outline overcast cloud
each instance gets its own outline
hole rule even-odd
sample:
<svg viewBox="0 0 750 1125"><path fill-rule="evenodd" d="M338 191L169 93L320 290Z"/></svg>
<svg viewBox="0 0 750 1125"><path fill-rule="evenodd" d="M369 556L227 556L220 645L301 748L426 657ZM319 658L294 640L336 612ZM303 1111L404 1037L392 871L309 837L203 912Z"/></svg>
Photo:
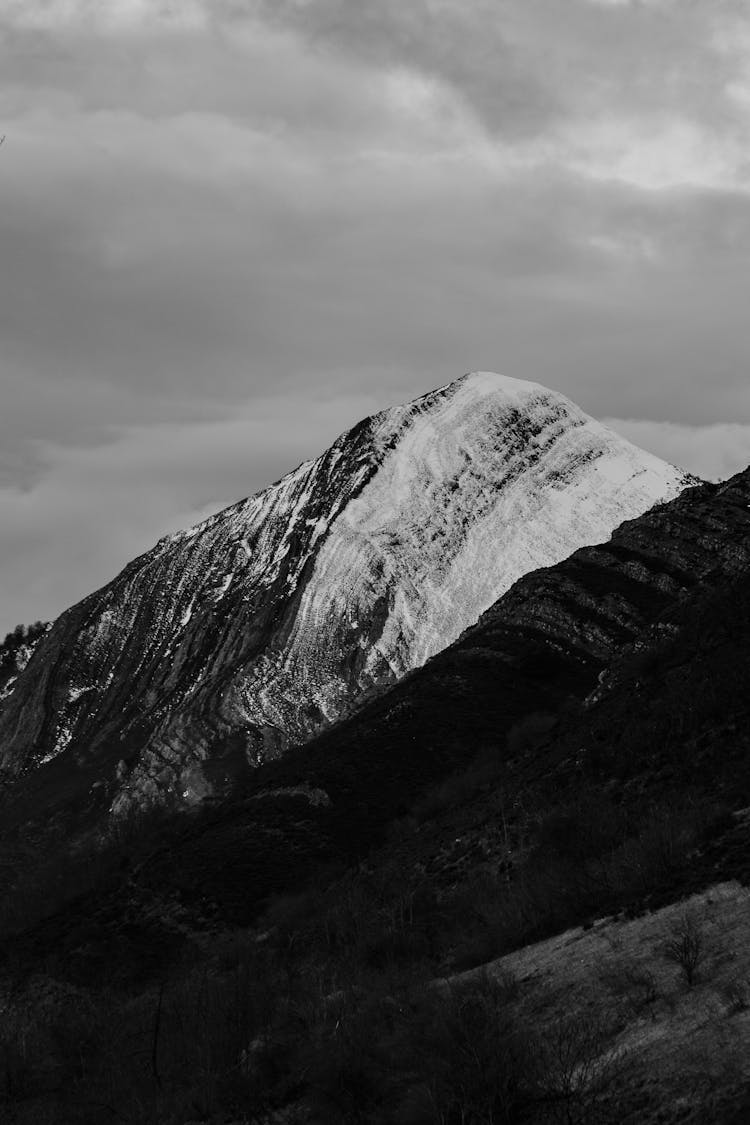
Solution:
<svg viewBox="0 0 750 1125"><path fill-rule="evenodd" d="M643 446L704 476L725 477L750 462L747 302L750 276L750 11L740 0L214 0L0 0L0 340L0 633L20 621L55 615L166 533L267 484L372 410L412 397L474 368L495 369L557 388Z"/></svg>

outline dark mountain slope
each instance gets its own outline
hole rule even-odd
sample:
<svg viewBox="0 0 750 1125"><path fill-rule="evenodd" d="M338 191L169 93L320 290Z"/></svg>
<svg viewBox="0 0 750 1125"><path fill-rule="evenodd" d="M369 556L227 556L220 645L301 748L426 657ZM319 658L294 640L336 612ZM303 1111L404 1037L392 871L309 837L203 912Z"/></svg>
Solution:
<svg viewBox="0 0 750 1125"><path fill-rule="evenodd" d="M750 822L734 806L745 799L750 768L745 672L750 645L750 574L704 590L698 586L609 666L601 697L534 740L511 737L508 754L461 772L418 804L367 861L317 890L273 904L260 933L227 930L221 913L204 912L203 932L185 942L197 912L170 898L169 857L174 871L200 842L191 830L120 881L116 891L91 897L23 937L13 951L16 966L30 955L39 978L16 975L6 1012L4 1060L29 1059L28 1044L45 1046L45 1067L21 1072L25 1085L8 1086L4 1107L30 1125L54 1098L62 1120L95 1125L105 1112L129 1122L298 1120L335 1125L433 1122L436 1099L446 1121L462 1120L439 1081L453 1080L476 1098L462 1119L481 1123L485 1079L514 1094L506 1120L548 1125L553 1121L649 1123L680 1121L738 1123L747 1117L747 1084L732 1062L747 1049L746 929L723 928L726 920L747 917L747 893L722 883L728 876L750 879ZM700 939L713 943L693 986L664 952L666 937L680 934L684 918L696 917ZM561 1088L549 1046L564 1062L590 1076L593 1057L605 1082ZM619 749L632 754L615 777L591 752L601 741L604 752L629 727ZM492 966L487 960L582 922L581 928ZM550 967L547 948L589 985L583 995ZM649 740L650 706L664 708L664 738ZM702 887L703 901L640 917ZM715 1067L694 1047L702 1034L718 1053ZM675 1072L662 1068L665 1047L679 1055ZM476 965L483 971L467 980L454 972ZM215 877L226 880L222 858L215 854ZM466 1084L466 1058L475 1064Z"/></svg>
<svg viewBox="0 0 750 1125"><path fill-rule="evenodd" d="M725 591L750 570L750 469L721 485L702 485L620 527L607 545L579 550L563 563L525 576L455 644L367 706L361 713L259 773L249 799L218 811L176 863L183 894L222 898L212 865L217 854L231 855L241 872L239 900L232 905L246 918L258 899L281 890L281 881L297 882L319 859L353 859L377 841L388 822L408 809L425 789L484 749L505 756L508 733L527 716L540 712L558 717L607 683L607 669L665 614L690 598L733 597ZM316 805L298 791L282 798L280 791L304 787L325 794L325 801ZM573 715L571 740L576 741L581 718ZM540 767L532 758L528 765L531 775Z"/></svg>
<svg viewBox="0 0 750 1125"><path fill-rule="evenodd" d="M430 1034L443 1028L446 1013L431 1006L420 1020L425 984L551 934L616 912L639 913L731 877L750 882L750 716L746 690L750 634L750 470L722 486L702 486L618 530L611 541L523 579L455 645L317 741L257 771L244 797L138 830L115 846L86 891L50 913L58 885L50 877L44 918L0 944L0 977L20 1025L6 1029L6 1059L21 1058L32 1033L44 1044L47 1069L24 1075L5 1098L24 1122L36 1122L31 1097L58 1099L65 1121L98 1122L104 1102L129 1122L159 1121L292 1119L335 1122L434 1121L405 1103ZM543 1019L519 1030L573 1035L604 1023L615 1038L625 1023L658 1035L683 1020L678 978L664 1001L639 998L653 976L636 977L615 944L606 956L636 1010L570 1008L569 993L542 995ZM456 1012L473 1048L526 986L526 978L468 996ZM519 1122L603 1120L570 1100L558 1104L555 1085L529 1100ZM742 1034L746 993L717 998L716 1026ZM658 1080L646 1059L652 1090L622 1121L665 1121ZM733 1100L733 1076L722 1072L692 1120L734 1120L714 1113L718 1097ZM464 1056L460 1039L434 1065L450 1073ZM617 939L618 927L598 922L593 931ZM704 992L690 991L704 1020ZM580 969L596 978L601 966L593 961ZM608 1090L619 1106L618 1074ZM651 961L667 966L657 943ZM299 892L274 901L283 888Z"/></svg>

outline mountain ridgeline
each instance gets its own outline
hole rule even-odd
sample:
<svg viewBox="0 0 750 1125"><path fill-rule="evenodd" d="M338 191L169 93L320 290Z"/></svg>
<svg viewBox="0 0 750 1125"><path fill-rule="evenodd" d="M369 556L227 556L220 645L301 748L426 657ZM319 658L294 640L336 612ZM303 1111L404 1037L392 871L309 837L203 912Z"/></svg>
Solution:
<svg viewBox="0 0 750 1125"><path fill-rule="evenodd" d="M619 523L679 494L690 478L609 431L562 397L537 385L476 372L402 407L376 414L340 437L322 456L303 465L269 488L186 531L165 538L107 585L62 615L37 646L28 665L13 683L0 718L0 767L6 779L51 770L98 780L100 799L114 812L156 801L195 802L232 784L238 776L310 738L355 710L368 693L396 682L451 644L527 572L558 562L580 546L604 540Z"/></svg>

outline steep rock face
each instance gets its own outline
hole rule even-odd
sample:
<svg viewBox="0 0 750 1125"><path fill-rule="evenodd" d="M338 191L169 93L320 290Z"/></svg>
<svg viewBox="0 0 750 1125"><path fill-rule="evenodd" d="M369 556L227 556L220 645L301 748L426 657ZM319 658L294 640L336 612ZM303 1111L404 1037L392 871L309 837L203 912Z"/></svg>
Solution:
<svg viewBox="0 0 750 1125"><path fill-rule="evenodd" d="M267 898L295 886L319 865L350 863L365 856L395 818L409 814L424 794L458 770L459 775L444 801L458 806L450 835L433 842L427 824L407 840L394 832L392 850L399 866L410 853L419 882L437 878L447 884L474 873L486 846L497 865L508 852L502 804L514 792L521 795L520 815L569 802L593 771L604 786L633 774L632 799L646 807L675 793L731 794L738 808L750 801L746 676L750 603L750 469L722 484L699 485L617 529L608 542L580 549L562 563L525 575L457 642L306 745L260 767L248 784L249 797L228 802L197 825L178 848L157 859L148 877L150 887L177 886L182 897L218 904L219 912L244 924ZM478 756L480 764L469 806L459 777ZM748 850L733 858L746 873ZM489 788L480 779L492 765Z"/></svg>
<svg viewBox="0 0 750 1125"><path fill-rule="evenodd" d="M305 463L273 486L184 532L165 538L108 584L63 615L37 649L0 718L1 768L11 776L64 755L79 763L97 754L116 775L114 804L172 793L190 801L208 793L231 767L213 749L254 765L339 718L371 687L395 681L447 646L525 572L560 561L578 546L604 539L618 523L678 494L688 481L685 475L606 430L567 400L536 385L476 372L409 404L370 417L342 436L318 459Z"/></svg>

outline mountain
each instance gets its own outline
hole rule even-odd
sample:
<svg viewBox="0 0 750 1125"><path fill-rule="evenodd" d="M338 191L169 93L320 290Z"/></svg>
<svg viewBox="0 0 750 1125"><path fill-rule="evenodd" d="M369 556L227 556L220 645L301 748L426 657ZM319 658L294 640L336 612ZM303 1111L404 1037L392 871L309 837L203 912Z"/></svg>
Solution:
<svg viewBox="0 0 750 1125"><path fill-rule="evenodd" d="M578 546L604 539L618 523L680 493L688 477L606 429L564 398L537 385L475 372L411 403L373 415L343 435L321 457L305 463L274 485L184 532L166 537L106 586L62 615L36 649L5 705L0 722L1 767L6 778L54 763L92 769L114 808L172 796L191 803L221 788L235 773L275 756L345 715L371 690L396 681L451 643L523 574L562 559Z"/></svg>
<svg viewBox="0 0 750 1125"><path fill-rule="evenodd" d="M105 1107L126 1121L249 1120L409 1122L515 1120L547 1125L551 1122L747 1121L747 889L750 878L750 733L746 678L750 638L750 469L724 483L697 485L617 528L609 539L523 577L450 646L307 744L247 773L242 793L130 824L118 821L109 840L68 840L49 817L33 832L8 830L19 801L4 805L0 819L0 990L6 1002L5 1105L20 1123L52 1118L95 1125ZM498 1079L490 1101L464 1109L450 1091L486 1092L485 1073ZM686 973L685 949L700 953L696 976ZM48 766L64 784L65 754ZM18 780L17 793L43 769Z"/></svg>
<svg viewBox="0 0 750 1125"><path fill-rule="evenodd" d="M301 882L319 865L361 859L381 838L388 825L411 809L429 789L478 758L494 761L493 792L539 791L541 808L552 811L594 766L602 784L630 775L641 779L634 800L645 809L665 790L730 791L737 809L750 802L750 775L742 678L750 632L750 468L724 483L690 487L674 500L618 527L608 542L580 549L560 563L525 575L457 641L353 715L300 748L256 770L248 797L209 815L177 856L171 851L154 865L152 886L177 885L184 900L213 903L220 914L246 921L267 898ZM502 830L496 809L479 811L462 831L463 841L491 836L502 852ZM708 731L715 731L706 746L690 749Z"/></svg>
<svg viewBox="0 0 750 1125"><path fill-rule="evenodd" d="M750 750L746 677L750 637L750 469L722 485L698 485L618 528L610 539L524 577L451 646L308 744L248 773L243 794L123 828L108 841L66 843L48 818L40 831L7 831L17 804L4 806L0 823L0 985L6 999L6 1103L18 1122L38 1121L39 1105L61 1107L57 1120L98 1123L105 1104L125 1120L190 1120L409 1121L460 1120L438 1085L473 1058L478 1069L465 1088L475 1090L485 1064L506 1067L501 1091L521 1098L515 1121L637 1122L684 1119L687 1088L696 1121L747 1121L747 891L725 880L750 881ZM672 953L684 937L703 953L698 981L686 980ZM485 968L448 1009L433 1005L474 966ZM537 1037L541 1051L515 1069L516 1052ZM611 1112L600 1112L595 1077L604 1073ZM716 1106L740 1093L744 1109L731 1117ZM576 1085L561 1083L557 1058L568 1063ZM425 1088L439 1100L416 1101ZM696 1053L709 1040L712 1056Z"/></svg>

